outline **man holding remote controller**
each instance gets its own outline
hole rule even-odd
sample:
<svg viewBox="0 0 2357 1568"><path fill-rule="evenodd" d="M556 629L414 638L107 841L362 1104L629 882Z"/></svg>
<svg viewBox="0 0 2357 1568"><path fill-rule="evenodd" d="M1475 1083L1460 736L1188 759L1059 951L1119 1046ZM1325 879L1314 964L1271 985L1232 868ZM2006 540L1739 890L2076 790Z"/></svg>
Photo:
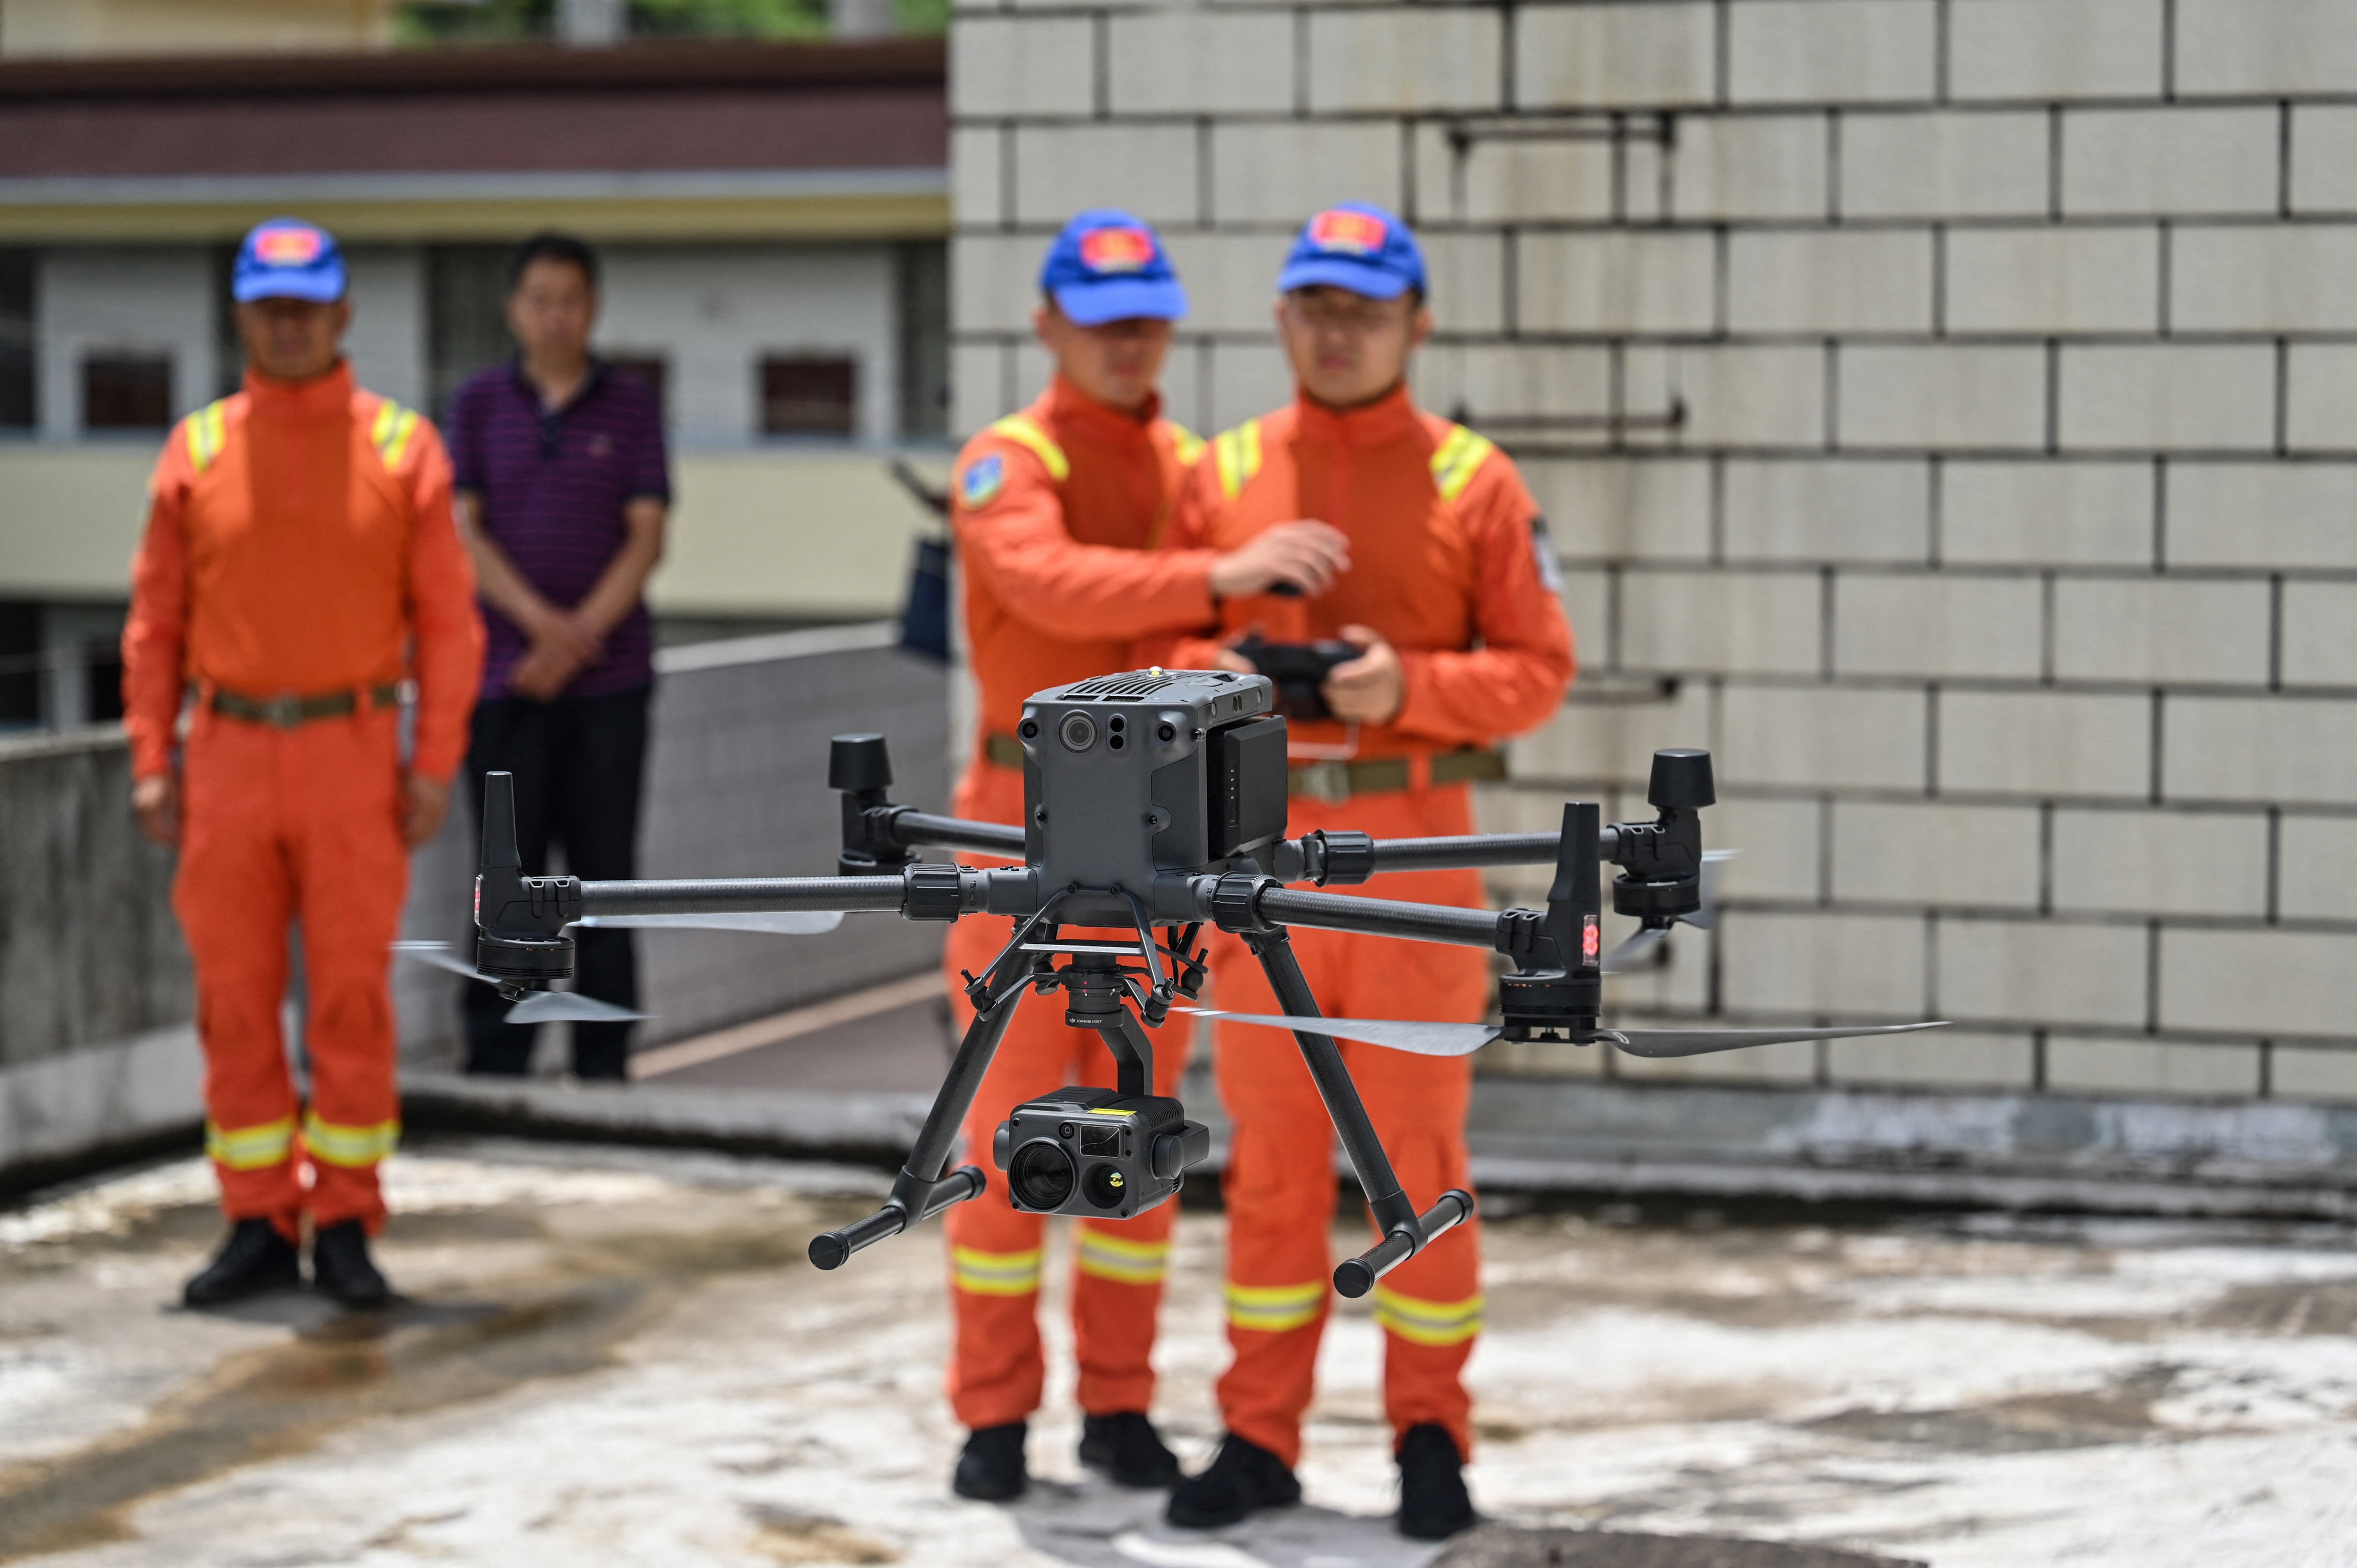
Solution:
<svg viewBox="0 0 2357 1568"><path fill-rule="evenodd" d="M1024 699L1039 690L1130 667L1136 637L1203 624L1222 596L1261 594L1279 584L1316 594L1349 562L1337 531L1310 521L1266 531L1239 550L1157 553L1180 486L1203 443L1163 414L1156 386L1186 298L1155 231L1130 214L1100 209L1078 214L1053 242L1042 269L1034 330L1056 365L1049 388L1028 408L994 424L969 441L952 471L952 503L979 721L975 749L952 804L958 817L1017 825L1024 815L1024 754L1016 735ZM1015 1015L966 1122L967 1157L987 1172L986 1192L946 1214L956 1330L948 1382L955 1415L970 1431L952 1484L964 1498L1007 1501L1026 1490L1028 1419L1040 1402L1045 1370L1038 1317L1044 1220L1010 1206L1004 1174L988 1167L993 1133L1015 1105L1069 1084L1113 1086L1115 1067L1095 1034L1065 1026L1060 1009L1037 1004ZM1130 1221L1081 1220L1071 1302L1083 1426L1080 1459L1126 1487L1168 1487L1180 1469L1147 1417L1155 1382L1150 1360L1177 1206L1166 1203ZM960 1027L971 1015L959 975L984 970L1009 936L1008 920L965 918L950 929L944 964ZM1166 1031L1156 1058L1156 1093L1170 1094L1184 1063L1183 1036Z"/></svg>
<svg viewBox="0 0 2357 1568"><path fill-rule="evenodd" d="M1540 725L1561 703L1575 667L1544 521L1509 458L1475 433L1416 408L1405 382L1410 355L1433 329L1420 247L1397 217L1355 202L1318 213L1299 234L1278 281L1277 328L1297 384L1293 404L1220 435L1195 467L1163 545L1171 552L1232 551L1302 519L1322 520L1347 538L1350 566L1321 591L1223 597L1211 635L1147 647L1165 666L1261 669L1286 687L1294 756L1289 834L1331 826L1402 838L1472 832L1470 782L1504 776L1497 740ZM1173 1491L1171 1522L1211 1529L1299 1498L1295 1468L1328 1303L1336 1175L1319 1098L1292 1040L1281 1031L1220 1023L1218 1083L1235 1131L1222 1187L1229 1219L1227 1309L1233 1359L1217 1391L1227 1434L1211 1466ZM1467 1222L1384 1278L1373 1294L1385 1346L1384 1394L1403 1482L1398 1528L1415 1539L1443 1539L1474 1522L1461 1468L1470 1446L1469 1401L1460 1376L1481 1323L1477 1225ZM1336 1015L1478 1021L1489 1002L1488 955L1465 948L1300 929L1292 940L1322 1007ZM1471 1058L1433 1058L1344 1043L1350 1068L1408 1197L1420 1210L1469 1180L1463 1130ZM1243 943L1227 938L1213 950L1217 1005L1232 1012L1284 1012ZM1383 897L1462 907L1483 904L1480 873L1463 869L1385 875Z"/></svg>

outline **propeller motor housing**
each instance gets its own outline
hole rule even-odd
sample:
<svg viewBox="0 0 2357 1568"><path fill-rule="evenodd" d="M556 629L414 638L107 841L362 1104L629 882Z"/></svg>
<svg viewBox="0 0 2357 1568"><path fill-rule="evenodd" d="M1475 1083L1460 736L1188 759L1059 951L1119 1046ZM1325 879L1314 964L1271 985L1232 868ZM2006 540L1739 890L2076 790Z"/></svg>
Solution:
<svg viewBox="0 0 2357 1568"><path fill-rule="evenodd" d="M1011 1206L1021 1211L1126 1219L1158 1205L1181 1189L1186 1167L1209 1156L1210 1129L1186 1118L1180 1101L1168 1097L1125 1095L1112 1090L1071 1086L1017 1106L994 1138L994 1164L1006 1174Z"/></svg>

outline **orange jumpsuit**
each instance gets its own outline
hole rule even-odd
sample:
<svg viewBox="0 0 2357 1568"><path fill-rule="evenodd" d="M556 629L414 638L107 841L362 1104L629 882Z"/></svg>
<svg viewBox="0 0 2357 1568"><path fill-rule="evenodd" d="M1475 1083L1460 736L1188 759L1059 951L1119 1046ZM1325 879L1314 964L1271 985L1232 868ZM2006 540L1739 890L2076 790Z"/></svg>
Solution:
<svg viewBox="0 0 2357 1568"><path fill-rule="evenodd" d="M354 386L347 366L296 385L248 375L244 390L187 418L174 430L156 466L124 644L126 722L136 778L167 773L185 691L200 693L180 762L182 838L173 898L195 961L199 1029L206 1058L207 1143L231 1219L268 1217L292 1240L307 1208L317 1225L383 1219L376 1169L399 1134L394 1031L387 972L405 890L398 708L378 702L376 689L414 678L417 688L413 768L447 782L461 760L483 651L470 573L452 517L450 468L437 433L420 416ZM313 1081L301 1128L281 1032L291 919L301 920L309 1011L305 1037ZM247 698L360 693L354 712L284 727L216 714L206 699L215 689Z"/></svg>
<svg viewBox="0 0 2357 1568"><path fill-rule="evenodd" d="M1409 757L1411 787L1331 802L1295 795L1287 832L1354 828L1381 837L1460 834L1473 831L1469 784L1429 784L1429 757L1535 727L1558 706L1574 673L1573 650L1536 508L1508 457L1471 432L1415 409L1404 388L1374 404L1340 413L1303 401L1218 437L1191 477L1166 542L1173 550L1234 549L1268 526L1297 518L1322 519L1348 535L1352 566L1330 592L1315 598L1243 597L1222 605L1224 633L1258 626L1272 642L1331 638L1353 623L1375 628L1401 652L1405 703L1389 725L1294 724L1295 757ZM1329 1230L1336 1197L1330 1141L1298 1134L1327 1117L1292 1037L1276 1030L1221 1024L1216 1063L1221 1093L1235 1129L1223 1189L1229 1219L1227 1309L1233 1359L1217 1391L1228 1429L1296 1464L1329 1290ZM1437 1421L1470 1456L1469 1404L1460 1376L1481 1322L1477 1225L1467 1223L1377 1283L1374 1314L1384 1331L1386 1412L1396 1433ZM1485 1015L1490 991L1487 955L1473 949L1299 929L1291 940L1323 1012L1340 1016L1473 1022ZM1470 1187L1462 1124L1470 1092L1470 1058L1429 1058L1344 1041L1341 1048L1405 1191L1421 1212L1450 1187ZM1256 961L1240 941L1224 938L1213 950L1217 1005L1235 1012L1281 1012ZM1391 874L1353 893L1469 908L1484 901L1476 870ZM1200 668L1216 658L1216 641L1189 639L1157 646L1164 665Z"/></svg>
<svg viewBox="0 0 2357 1568"><path fill-rule="evenodd" d="M1128 667L1135 637L1203 623L1213 612L1207 578L1216 553L1161 553L1154 550L1200 441L1152 409L1130 415L1096 402L1058 379L1031 407L979 433L960 454L951 486L971 660L980 695L976 750L953 796L956 816L1009 824L1022 822L1023 772L990 757L992 736L1011 743L1024 700L1039 690ZM994 1131L1016 1104L1068 1084L1113 1085L1115 1065L1093 1032L1066 1026L1060 996L1025 995L965 1122L966 1157L987 1169L988 1190L946 1213L957 1330L947 1387L959 1422L976 1429L1022 1421L1039 1405L1045 1371L1037 1315L1044 1232L1043 1218L1011 1208L1003 1173L986 1167ZM1082 1410L1098 1415L1148 1410L1155 1384L1149 1360L1177 1205L1169 1201L1130 1221L1080 1219L1072 1307ZM960 1025L971 1019L959 972L981 972L1011 936L1010 920L968 916L951 928L944 967ZM1154 1032L1156 1092L1171 1094L1185 1060L1185 1034L1173 1026Z"/></svg>

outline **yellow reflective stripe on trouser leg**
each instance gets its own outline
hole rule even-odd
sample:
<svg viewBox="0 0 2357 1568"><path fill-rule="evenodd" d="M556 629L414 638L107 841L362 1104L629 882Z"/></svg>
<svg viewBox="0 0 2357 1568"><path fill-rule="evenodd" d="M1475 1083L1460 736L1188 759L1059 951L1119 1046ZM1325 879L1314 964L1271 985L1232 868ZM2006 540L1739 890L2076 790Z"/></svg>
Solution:
<svg viewBox="0 0 2357 1568"><path fill-rule="evenodd" d="M1017 1253L995 1253L964 1247L952 1248L953 1285L973 1294L997 1295L1019 1295L1036 1293L1040 1285L1042 1251L1037 1248Z"/></svg>
<svg viewBox="0 0 2357 1568"><path fill-rule="evenodd" d="M1161 1283L1167 1273L1170 1240L1138 1240L1083 1228L1079 1234L1077 1268L1082 1273L1118 1283L1152 1285Z"/></svg>
<svg viewBox="0 0 2357 1568"><path fill-rule="evenodd" d="M1484 1320L1485 1298L1480 1293L1457 1302L1435 1302L1411 1297L1378 1283L1374 1290L1374 1317L1380 1326L1414 1343L1430 1346L1452 1346L1469 1340L1480 1333Z"/></svg>
<svg viewBox="0 0 2357 1568"><path fill-rule="evenodd" d="M1040 457L1053 481L1060 484L1070 477L1070 464L1066 454L1037 424L1020 414L1007 416L994 423L988 429L993 433L1019 443Z"/></svg>
<svg viewBox="0 0 2357 1568"><path fill-rule="evenodd" d="M263 1168L286 1161L291 1155L296 1120L290 1116L260 1125L229 1130L209 1120L206 1124L206 1153L210 1158L230 1169L241 1171Z"/></svg>
<svg viewBox="0 0 2357 1568"><path fill-rule="evenodd" d="M398 1142L401 1123L395 1119L371 1125L339 1124L324 1121L313 1113L306 1116L304 1133L306 1146L315 1161L339 1166L357 1167L375 1165L392 1155Z"/></svg>
<svg viewBox="0 0 2357 1568"><path fill-rule="evenodd" d="M1249 1286L1230 1283L1225 1287L1227 1316L1232 1327L1280 1333L1315 1322L1322 1309L1329 1283L1322 1279L1297 1285Z"/></svg>
<svg viewBox="0 0 2357 1568"><path fill-rule="evenodd" d="M1454 425L1432 456L1430 466L1437 488L1445 500L1455 501L1495 449L1493 443L1460 424Z"/></svg>

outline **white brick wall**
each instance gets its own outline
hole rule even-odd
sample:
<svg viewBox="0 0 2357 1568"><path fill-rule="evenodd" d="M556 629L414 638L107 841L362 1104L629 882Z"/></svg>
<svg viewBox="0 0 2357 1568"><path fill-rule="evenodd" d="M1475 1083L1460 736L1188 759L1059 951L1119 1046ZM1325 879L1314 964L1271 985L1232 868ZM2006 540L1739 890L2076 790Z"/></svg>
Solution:
<svg viewBox="0 0 2357 1568"><path fill-rule="evenodd" d="M1708 744L1720 763L1714 842L1739 844L1722 933L1620 994L1620 1006L1674 1017L1912 1015L1932 1004L1963 1024L1935 1047L1877 1040L1626 1069L1653 1078L2003 1085L2100 1093L2357 1096L2357 6L2347 0L1543 0L1404 5L1023 0L955 19L956 417L969 429L1038 385L1047 370L1025 324L1040 246L1074 207L1109 200L1162 225L1196 301L1165 387L1176 413L1216 428L1288 395L1266 317L1287 234L1315 208L1354 196L1401 207L1423 230L1441 334L1414 371L1427 404L1495 424L1550 518L1589 686L1514 755L1526 789L1492 797L1503 819L1546 821L1569 788L1637 812L1653 747Z"/></svg>

